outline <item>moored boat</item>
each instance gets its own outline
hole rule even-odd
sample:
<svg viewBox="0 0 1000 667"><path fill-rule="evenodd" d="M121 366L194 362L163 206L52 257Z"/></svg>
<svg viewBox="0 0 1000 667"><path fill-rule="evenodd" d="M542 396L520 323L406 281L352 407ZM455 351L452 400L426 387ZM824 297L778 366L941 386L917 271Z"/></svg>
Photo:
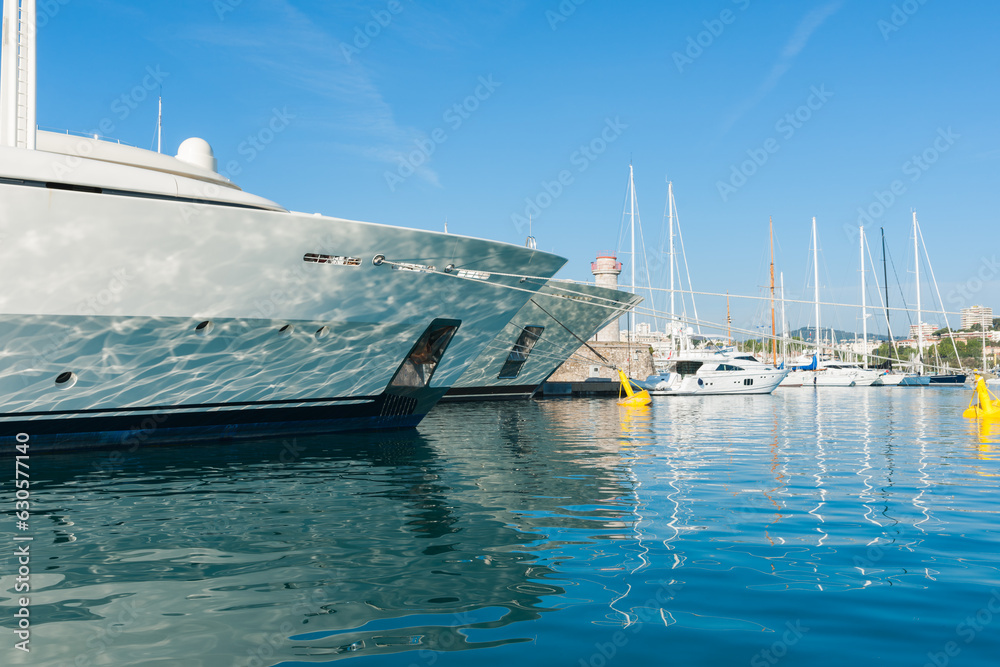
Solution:
<svg viewBox="0 0 1000 667"><path fill-rule="evenodd" d="M749 354L728 354L721 352L705 358L682 358L670 363L668 373L650 376L643 385L651 388L650 393L654 395L770 394L790 372L761 362Z"/></svg>
<svg viewBox="0 0 1000 667"><path fill-rule="evenodd" d="M965 374L957 373L951 374L935 374L926 376L930 385L963 385L966 381L967 377Z"/></svg>
<svg viewBox="0 0 1000 667"><path fill-rule="evenodd" d="M0 117L0 258L9 280L0 301L0 443L28 433L36 451L162 443L414 426L535 292L566 260L555 255L502 243L288 211L277 203L246 193L218 173L211 147L200 139L185 140L175 157L96 139L35 131L33 84L20 73L34 70L33 2L16 3L4 2L5 26ZM522 283L519 274L540 278Z"/></svg>
<svg viewBox="0 0 1000 667"><path fill-rule="evenodd" d="M517 313L502 331L470 365L442 400L524 399L532 396L537 388L564 362L598 331L642 301L641 297L630 293L597 286L550 279Z"/></svg>

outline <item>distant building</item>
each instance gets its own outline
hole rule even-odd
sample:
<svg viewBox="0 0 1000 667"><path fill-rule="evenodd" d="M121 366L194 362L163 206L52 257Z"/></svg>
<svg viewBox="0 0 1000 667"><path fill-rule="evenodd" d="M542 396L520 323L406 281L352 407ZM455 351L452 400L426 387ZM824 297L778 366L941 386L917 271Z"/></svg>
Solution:
<svg viewBox="0 0 1000 667"><path fill-rule="evenodd" d="M969 329L978 323L984 331L992 329L993 313L992 308L977 305L970 308L961 309L961 329Z"/></svg>
<svg viewBox="0 0 1000 667"><path fill-rule="evenodd" d="M910 338L916 340L921 333L925 342L929 340L934 332L938 330L938 327L927 323L922 323L919 327L916 325L910 325L910 329L909 332Z"/></svg>

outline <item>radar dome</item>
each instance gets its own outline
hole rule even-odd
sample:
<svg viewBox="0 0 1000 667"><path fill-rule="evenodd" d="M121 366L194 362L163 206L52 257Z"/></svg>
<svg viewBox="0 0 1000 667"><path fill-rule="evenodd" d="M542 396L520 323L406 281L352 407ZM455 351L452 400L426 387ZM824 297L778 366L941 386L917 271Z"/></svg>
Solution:
<svg viewBox="0 0 1000 667"><path fill-rule="evenodd" d="M177 159L187 163L213 172L217 172L217 162L212 149L208 142L200 138L190 138L182 142L178 150Z"/></svg>

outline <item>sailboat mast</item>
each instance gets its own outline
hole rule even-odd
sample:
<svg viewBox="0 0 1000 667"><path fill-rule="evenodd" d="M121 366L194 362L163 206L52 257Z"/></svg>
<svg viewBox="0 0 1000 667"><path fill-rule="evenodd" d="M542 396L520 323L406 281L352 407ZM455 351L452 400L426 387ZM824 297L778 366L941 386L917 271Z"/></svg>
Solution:
<svg viewBox="0 0 1000 667"><path fill-rule="evenodd" d="M917 220L916 212L914 210L913 215L913 224L914 246L915 268L917 323L917 346L918 374L922 374L923 327L921 322L922 314L920 289L919 268L920 264L918 243Z"/></svg>
<svg viewBox="0 0 1000 667"><path fill-rule="evenodd" d="M731 325L731 321L730 302L729 293L727 290L727 344L732 345Z"/></svg>
<svg viewBox="0 0 1000 667"><path fill-rule="evenodd" d="M817 359L821 352L821 341L820 337L821 333L818 276L818 240L816 228L816 218L813 216L812 223L813 247L814 279L815 325L815 331L817 351Z"/></svg>
<svg viewBox="0 0 1000 667"><path fill-rule="evenodd" d="M880 228L881 236L884 281L885 301L885 317L887 325L887 331L890 341L890 351L895 351L895 341L892 334L889 313L889 294L887 273L886 249L885 245L884 228ZM890 371L892 368L892 355L890 352L888 365Z"/></svg>
<svg viewBox="0 0 1000 667"><path fill-rule="evenodd" d="M629 183L631 212L630 216L631 222L631 283L634 295L636 292L635 268L636 264L635 243L635 193L633 167L630 161L630 172ZM634 336L635 326L635 320L631 318L631 323L629 335L631 340Z"/></svg>
<svg viewBox="0 0 1000 667"><path fill-rule="evenodd" d="M770 255L771 255L770 270L770 297L772 328L772 345L773 365L777 366L777 344L774 301L775 297L774 262L773 229L773 217L769 217Z"/></svg>
<svg viewBox="0 0 1000 667"><path fill-rule="evenodd" d="M867 317L866 294L866 289L865 246L865 240L864 227L860 225L860 250L861 272L861 313L863 334L862 345L862 364L863 368L868 368L867 341Z"/></svg>
<svg viewBox="0 0 1000 667"><path fill-rule="evenodd" d="M668 181L668 202L669 258L670 280L670 315L671 337L674 326L675 310L675 258L674 235L674 202L672 188L672 182Z"/></svg>
<svg viewBox="0 0 1000 667"><path fill-rule="evenodd" d="M782 352L783 364L787 359L788 326L785 310L785 292L784 288L783 271L780 274L781 310L782 328Z"/></svg>

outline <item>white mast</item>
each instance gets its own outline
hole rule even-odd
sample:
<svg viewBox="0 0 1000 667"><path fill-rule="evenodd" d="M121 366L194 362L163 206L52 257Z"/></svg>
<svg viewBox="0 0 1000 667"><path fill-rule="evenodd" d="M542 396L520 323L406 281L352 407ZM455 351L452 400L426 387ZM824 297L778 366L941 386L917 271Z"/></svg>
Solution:
<svg viewBox="0 0 1000 667"><path fill-rule="evenodd" d="M816 228L816 218L813 216L812 223L813 247L814 273L814 291L815 313L816 325L815 329L817 352L817 360L821 354L820 337L821 333L818 276L818 240Z"/></svg>
<svg viewBox="0 0 1000 667"><path fill-rule="evenodd" d="M783 271L780 274L780 285L781 299L780 303L781 307L782 331L782 358L784 363L787 358L787 344L789 336L788 327L788 323L786 319L784 291Z"/></svg>
<svg viewBox="0 0 1000 667"><path fill-rule="evenodd" d="M866 291L865 248L865 240L864 227L860 225L860 250L861 272L861 313L863 329L862 352L862 367L868 368L867 341L867 319L866 296Z"/></svg>
<svg viewBox="0 0 1000 667"><path fill-rule="evenodd" d="M669 247L670 290L670 315L671 337L674 326L675 312L675 285L674 281L675 275L674 219L673 215L674 203L672 189L672 182L668 181Z"/></svg>
<svg viewBox="0 0 1000 667"><path fill-rule="evenodd" d="M917 214L913 210L913 224L914 246L915 268L916 293L917 321L917 343L918 347L917 356L918 365L917 370L917 375L922 375L922 369L923 330L921 320L922 316L919 273L919 254L917 224Z"/></svg>
<svg viewBox="0 0 1000 667"><path fill-rule="evenodd" d="M36 9L35 0L4 0L3 15L2 53L0 53L0 122L0 145L31 149L35 149L37 128L36 109L36 74L37 70L36 37Z"/></svg>
<svg viewBox="0 0 1000 667"><path fill-rule="evenodd" d="M920 239L920 243L924 250L924 254L928 259L928 266L929 272L934 289L934 294L936 294L941 310L940 312L945 319L945 328L948 332L948 336L952 343L960 371L964 372L960 356L958 352L953 333L950 328L942 298L939 289L924 239L918 225L916 230Z"/></svg>
<svg viewBox="0 0 1000 667"><path fill-rule="evenodd" d="M633 167L630 161L630 172L629 183L631 212L630 216L631 222L631 283L634 295L636 292L635 268L636 264L635 243L635 193ZM634 318L630 318L630 328L629 337L630 341L634 339L635 326L635 322Z"/></svg>

